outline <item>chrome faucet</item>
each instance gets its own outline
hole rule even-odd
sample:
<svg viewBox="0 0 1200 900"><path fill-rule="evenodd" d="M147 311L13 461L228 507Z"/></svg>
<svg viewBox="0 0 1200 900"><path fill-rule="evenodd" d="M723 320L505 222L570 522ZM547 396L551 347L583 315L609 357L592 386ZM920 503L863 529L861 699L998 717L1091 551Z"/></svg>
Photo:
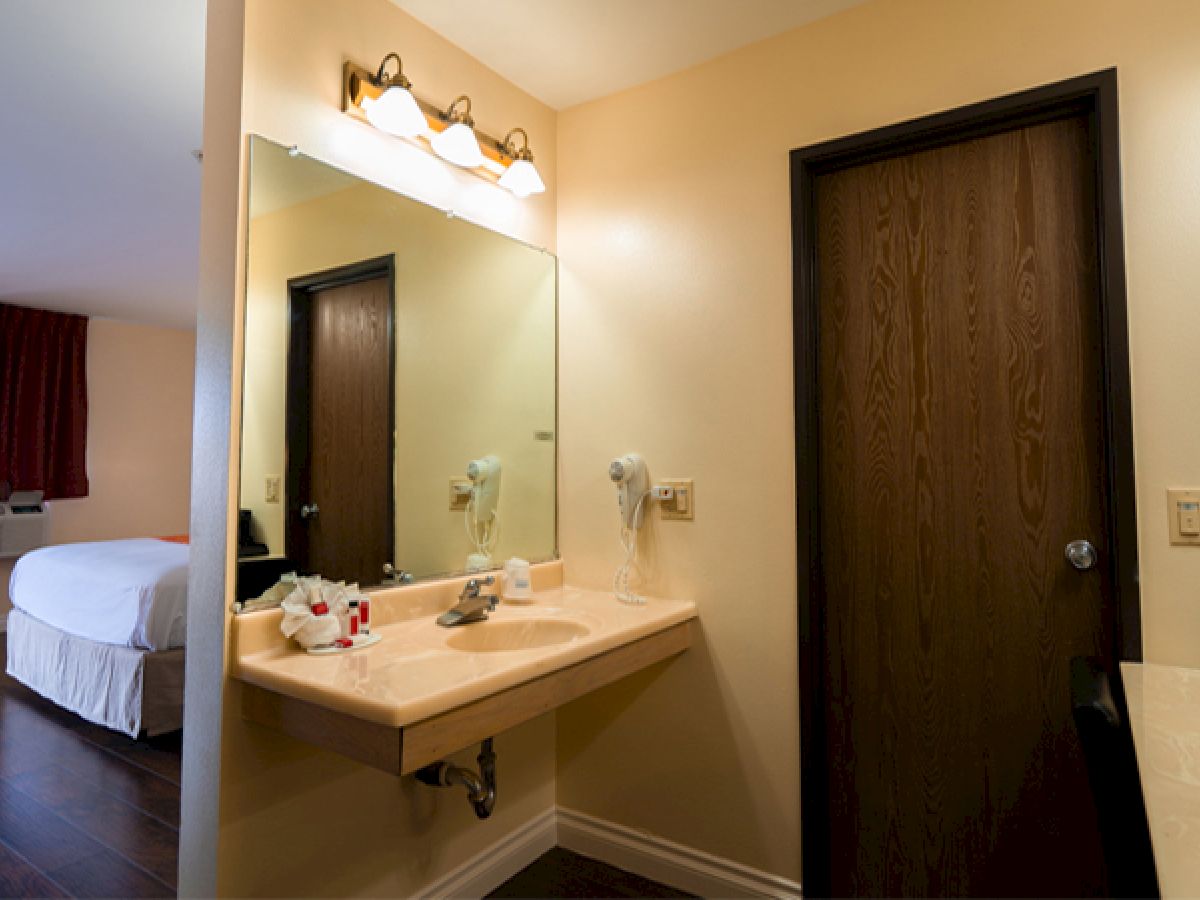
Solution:
<svg viewBox="0 0 1200 900"><path fill-rule="evenodd" d="M389 562L383 564L383 572L384 584L410 584L414 581L412 574L397 568Z"/></svg>
<svg viewBox="0 0 1200 900"><path fill-rule="evenodd" d="M438 617L437 624L448 627L487 620L489 612L495 609L500 597L496 595L481 594L482 586L492 586L495 582L495 577L490 575L481 580L473 578L467 581L456 605Z"/></svg>

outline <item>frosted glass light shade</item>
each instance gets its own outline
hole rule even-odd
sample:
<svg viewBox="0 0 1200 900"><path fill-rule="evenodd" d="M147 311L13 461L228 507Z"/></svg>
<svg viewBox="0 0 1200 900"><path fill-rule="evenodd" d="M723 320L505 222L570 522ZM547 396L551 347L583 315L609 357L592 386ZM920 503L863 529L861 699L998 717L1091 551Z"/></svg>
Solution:
<svg viewBox="0 0 1200 900"><path fill-rule="evenodd" d="M387 88L378 99L367 97L362 100L362 108L369 122L382 131L401 137L411 137L423 133L427 127L426 119L412 94L404 88L394 85Z"/></svg>
<svg viewBox="0 0 1200 900"><path fill-rule="evenodd" d="M430 142L434 151L445 160L464 168L474 168L483 164L484 158L473 129L459 121L433 136Z"/></svg>
<svg viewBox="0 0 1200 900"><path fill-rule="evenodd" d="M534 165L529 160L517 159L508 168L500 178L498 183L509 190L518 197L524 198L532 194L545 192L545 186Z"/></svg>

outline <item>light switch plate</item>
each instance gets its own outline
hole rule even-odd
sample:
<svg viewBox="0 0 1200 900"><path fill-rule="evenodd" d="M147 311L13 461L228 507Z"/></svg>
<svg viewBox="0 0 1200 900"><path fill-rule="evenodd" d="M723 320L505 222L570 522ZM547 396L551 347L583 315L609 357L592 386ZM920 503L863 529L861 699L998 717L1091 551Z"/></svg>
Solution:
<svg viewBox="0 0 1200 900"><path fill-rule="evenodd" d="M465 511L468 505L470 495L471 483L469 479L465 478L451 478L449 490L449 509L452 511Z"/></svg>
<svg viewBox="0 0 1200 900"><path fill-rule="evenodd" d="M1169 489L1167 493L1170 540L1171 545L1192 546L1200 546L1200 489ZM1189 534L1190 530L1198 533Z"/></svg>
<svg viewBox="0 0 1200 900"><path fill-rule="evenodd" d="M265 495L264 499L266 503L276 504L281 502L281 475L267 475L265 482Z"/></svg>
<svg viewBox="0 0 1200 900"><path fill-rule="evenodd" d="M662 518L666 520L693 520L695 507L694 483L692 479L666 478L655 482L673 488L674 494L673 499L660 501L659 506Z"/></svg>

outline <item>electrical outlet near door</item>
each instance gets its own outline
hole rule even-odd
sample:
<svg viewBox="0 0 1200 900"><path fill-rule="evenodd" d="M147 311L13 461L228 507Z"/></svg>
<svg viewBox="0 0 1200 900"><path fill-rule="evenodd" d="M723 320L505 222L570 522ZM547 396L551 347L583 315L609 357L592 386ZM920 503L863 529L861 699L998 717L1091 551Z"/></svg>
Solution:
<svg viewBox="0 0 1200 900"><path fill-rule="evenodd" d="M265 502L274 504L280 502L282 475L267 475L265 481Z"/></svg>
<svg viewBox="0 0 1200 900"><path fill-rule="evenodd" d="M1182 489L1167 489L1170 536L1170 544L1175 545L1200 545L1200 490Z"/></svg>

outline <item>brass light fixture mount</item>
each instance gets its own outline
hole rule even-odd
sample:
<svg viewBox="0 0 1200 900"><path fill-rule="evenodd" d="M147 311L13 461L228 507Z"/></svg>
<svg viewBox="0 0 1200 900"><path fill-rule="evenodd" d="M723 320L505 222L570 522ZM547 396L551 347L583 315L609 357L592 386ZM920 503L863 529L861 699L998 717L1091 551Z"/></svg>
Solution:
<svg viewBox="0 0 1200 900"><path fill-rule="evenodd" d="M529 141L527 132L522 127L517 127L510 130L503 140L501 149L504 155L514 161L518 160L533 161L533 155L529 148ZM513 140L515 135L521 135L522 145L518 148Z"/></svg>
<svg viewBox="0 0 1200 900"><path fill-rule="evenodd" d="M511 159L507 169L501 176L498 183L519 197L524 198L534 194L542 193L547 189L533 163L533 156L529 146L528 136L524 129L518 127L510 130L503 140L503 153ZM521 139L521 144L518 148L515 138L519 135Z"/></svg>
<svg viewBox="0 0 1200 900"><path fill-rule="evenodd" d="M374 73L350 60L344 62L342 76L342 111L363 122L368 122L362 103L368 98L378 99L388 87L398 86L411 91L411 84L403 72L399 55L393 52L386 55ZM490 182L496 183L510 165L518 159L532 161L527 134L523 128L513 128L502 141L475 129L475 134L484 157L482 166L468 170ZM452 125L460 122L474 128L470 98L464 94L456 98L444 111L420 97L413 96L426 119L431 134L440 133ZM428 136L421 135L410 139L429 152L433 153ZM395 75L388 72L388 63L394 60L396 65ZM518 148L514 140L515 135L520 135L522 142Z"/></svg>
<svg viewBox="0 0 1200 900"><path fill-rule="evenodd" d="M471 100L465 93L455 99L441 116L446 125L461 123L473 129L475 123L470 114L471 108ZM465 105L463 109L459 110L460 104Z"/></svg>
<svg viewBox="0 0 1200 900"><path fill-rule="evenodd" d="M374 78L372 81L373 85L379 88L381 92L394 84L406 90L411 90L412 85L410 81L404 74L400 56L394 52L389 52L382 60ZM397 72L393 75L387 72L387 65L390 60L395 60Z"/></svg>

